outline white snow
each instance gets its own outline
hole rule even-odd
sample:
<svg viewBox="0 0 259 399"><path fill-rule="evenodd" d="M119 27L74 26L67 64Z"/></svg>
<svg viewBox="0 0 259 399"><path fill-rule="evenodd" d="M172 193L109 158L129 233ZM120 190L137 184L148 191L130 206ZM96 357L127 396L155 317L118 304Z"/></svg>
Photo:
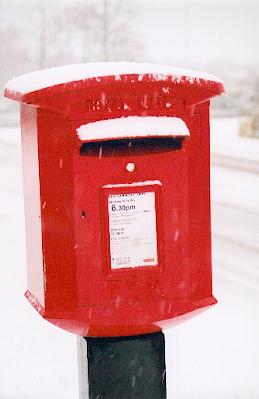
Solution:
<svg viewBox="0 0 259 399"><path fill-rule="evenodd" d="M190 133L185 123L181 118L173 117L158 117L154 116L148 117L130 116L128 117L124 117L98 121L80 126L77 130L79 138L83 141L93 141L113 139L129 138L148 137L189 136Z"/></svg>
<svg viewBox="0 0 259 399"><path fill-rule="evenodd" d="M91 78L96 78L115 75L116 80L120 80L120 76L134 74L140 75L138 80L142 80L143 75L148 74L153 75L158 80L165 80L168 75L178 79L185 77L190 80L190 83L193 83L195 79L202 79L206 81L222 82L220 79L213 75L202 72L178 68L167 65L163 65L146 63L124 62L99 62L95 63L87 63L66 65L59 67L50 68L29 73L9 80L6 85L6 89L23 94L28 93L60 84L83 80Z"/></svg>

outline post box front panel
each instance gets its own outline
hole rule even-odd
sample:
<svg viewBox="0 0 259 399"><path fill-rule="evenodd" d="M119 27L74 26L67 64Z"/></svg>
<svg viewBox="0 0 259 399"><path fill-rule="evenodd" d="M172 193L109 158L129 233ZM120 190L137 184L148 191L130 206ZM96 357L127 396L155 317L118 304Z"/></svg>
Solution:
<svg viewBox="0 0 259 399"><path fill-rule="evenodd" d="M147 146L138 151L129 153L118 150L118 146L125 144L114 141L108 148L106 143L93 143L96 147L94 151L82 150L83 143L76 137L75 131L81 122L72 124L72 131L75 136L73 156L74 191L74 235L76 263L77 300L78 306L133 301L146 301L170 298L186 298L190 296L190 275L188 177L188 144L183 140L182 147L165 146L160 152L153 151ZM129 237L131 229L136 229L141 220L134 213L141 204L137 200L134 211L129 209L132 219L121 223L118 228L124 230L115 232L124 234L129 246L128 254L120 258L111 239L111 229L115 228L115 219L112 215L112 207L122 194L132 195L133 200L137 198L137 194L142 194L146 204L141 210L149 212L150 236L150 252L144 253L143 248L149 240L140 242L140 235L136 234L135 241L142 250L133 260L132 242L135 238ZM188 128L199 132L199 115L185 117ZM134 165L134 171L130 172L128 168L129 163ZM125 234L125 226L128 221L131 225ZM155 201L155 210L150 208ZM156 224L156 235L152 230ZM120 207L123 217L127 217Z"/></svg>

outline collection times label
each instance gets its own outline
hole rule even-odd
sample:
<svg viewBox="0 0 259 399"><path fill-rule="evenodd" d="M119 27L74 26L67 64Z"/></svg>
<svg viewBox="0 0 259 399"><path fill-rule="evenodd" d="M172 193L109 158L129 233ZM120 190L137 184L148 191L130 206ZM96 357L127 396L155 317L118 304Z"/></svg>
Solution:
<svg viewBox="0 0 259 399"><path fill-rule="evenodd" d="M137 193L113 194L108 196L109 231L110 235L110 243L111 265L112 269L149 266L158 266L157 245L156 215L155 202L155 192L141 192Z"/></svg>

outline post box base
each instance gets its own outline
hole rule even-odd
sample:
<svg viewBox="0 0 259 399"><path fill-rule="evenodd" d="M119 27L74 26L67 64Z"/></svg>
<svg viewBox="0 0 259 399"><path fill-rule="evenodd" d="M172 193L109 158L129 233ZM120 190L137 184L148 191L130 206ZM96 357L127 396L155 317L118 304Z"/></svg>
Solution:
<svg viewBox="0 0 259 399"><path fill-rule="evenodd" d="M59 312L48 309L44 309L35 297L28 291L24 294L31 304L41 316L53 324L59 327L82 337L109 337L130 336L154 333L167 329L185 321L209 308L218 302L212 295L201 300L192 301L189 299L171 299L155 302L146 303L144 308L141 302L136 302L133 304L125 303L116 308L107 305L99 306L78 307L64 312ZM136 313L139 318L133 322ZM156 318L160 311L160 315L159 319Z"/></svg>

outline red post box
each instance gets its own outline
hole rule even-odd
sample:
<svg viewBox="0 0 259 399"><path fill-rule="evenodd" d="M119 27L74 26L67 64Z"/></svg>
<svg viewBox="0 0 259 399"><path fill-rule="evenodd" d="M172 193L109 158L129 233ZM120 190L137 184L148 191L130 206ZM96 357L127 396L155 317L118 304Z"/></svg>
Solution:
<svg viewBox="0 0 259 399"><path fill-rule="evenodd" d="M128 63L100 63L69 66L40 71L11 80L6 86L5 96L21 102L21 118L26 220L28 283L27 299L44 318L60 327L83 336L114 336L150 333L166 328L216 303L212 294L211 273L209 110L209 99L224 91L222 82L213 76L156 65Z"/></svg>

